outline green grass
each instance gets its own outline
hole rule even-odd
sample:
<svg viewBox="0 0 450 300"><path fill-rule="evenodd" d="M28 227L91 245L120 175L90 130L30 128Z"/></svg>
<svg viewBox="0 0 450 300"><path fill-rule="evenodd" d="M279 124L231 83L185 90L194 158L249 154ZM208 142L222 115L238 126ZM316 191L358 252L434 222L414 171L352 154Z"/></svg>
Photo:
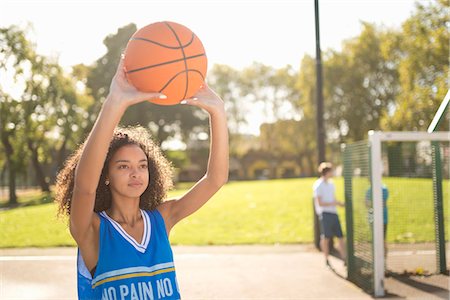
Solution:
<svg viewBox="0 0 450 300"><path fill-rule="evenodd" d="M11 247L26 247L35 246L40 247L63 246L76 245L70 236L67 225L56 219L56 206L52 203L30 206L4 211L0 213L0 243L0 248Z"/></svg>
<svg viewBox="0 0 450 300"><path fill-rule="evenodd" d="M383 179L383 183L387 186L389 191L388 208L388 223L387 238L388 242L399 243L416 243L429 242L435 240L434 223L434 211L433 188L431 179L415 178L396 178L388 177ZM368 221L368 211L365 200L366 192L369 186L368 180L363 178L355 178L352 185L354 218L353 220L355 229L355 241L370 241L372 237ZM444 220L445 224L449 224L450 220L449 209L449 180L444 180L443 185L444 207ZM448 233L445 238L448 240Z"/></svg>
<svg viewBox="0 0 450 300"><path fill-rule="evenodd" d="M391 188L390 199L388 203L389 211L388 240L395 242L407 242L411 243L420 242L426 242L435 239L433 188L431 179L403 178L386 178L385 183L388 187L391 186L396 188ZM449 204L449 180L443 180L444 221L446 226L450 225ZM447 231L446 239L448 239L450 232ZM410 212L405 214L405 211ZM389 230L391 228L396 230Z"/></svg>
<svg viewBox="0 0 450 300"><path fill-rule="evenodd" d="M433 187L431 179L415 178L396 178L388 177L383 179L383 183L387 186L389 191L388 206L388 225L387 238L388 242L399 243L410 243L429 242L435 240ZM366 206L365 199L366 192L369 185L368 180L363 178L355 178L352 185L354 218L355 236L355 240L364 241L369 241L372 239L368 222L368 210ZM449 200L449 180L443 180L444 221L446 225L450 223L450 217L448 212ZM447 232L447 240L449 232Z"/></svg>
<svg viewBox="0 0 450 300"><path fill-rule="evenodd" d="M313 226L311 197L314 178L235 182L228 183L198 212L177 224L171 234L171 244L197 245L228 244L266 244L289 243L308 243L313 241ZM32 205L6 210L0 212L0 248L11 247L27 247L74 246L75 244L68 231L67 220L57 220L55 204L42 201L43 197L39 192L25 202L20 200L23 204L32 203ZM434 240L434 227L425 226L433 212L432 204L426 204L423 199L429 198L429 182L425 180L404 181L396 179L395 183L386 181L391 190L390 207L390 215L389 240L398 242L429 241ZM169 197L183 194L192 184L183 184L170 193ZM343 200L343 178L335 178L338 198ZM410 234L403 238L400 231L396 232L396 227L402 230L407 221ZM340 207L339 212L343 229L345 230L345 221L344 210ZM412 214L406 217L400 213L412 207ZM401 196L412 189L414 196L406 198ZM446 207L446 220L449 221L448 211ZM448 194L448 189L444 189L444 193Z"/></svg>
<svg viewBox="0 0 450 300"><path fill-rule="evenodd" d="M201 210L191 217L184 220L175 227L171 235L172 244L257 244L294 243L311 242L313 237L312 219L311 186L315 179L291 179L289 180L253 181L245 182L233 182L228 184Z"/></svg>

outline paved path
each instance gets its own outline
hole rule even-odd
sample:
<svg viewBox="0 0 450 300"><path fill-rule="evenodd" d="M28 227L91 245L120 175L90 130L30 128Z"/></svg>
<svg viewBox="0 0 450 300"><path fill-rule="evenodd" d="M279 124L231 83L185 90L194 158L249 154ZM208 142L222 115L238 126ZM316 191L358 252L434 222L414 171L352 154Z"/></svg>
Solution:
<svg viewBox="0 0 450 300"><path fill-rule="evenodd" d="M349 282L337 276L324 266L322 254L312 250L311 246L293 245L295 246L237 246L225 247L221 246L193 247L177 246L173 247L178 280L183 299L371 299L371 297ZM75 262L76 248L67 248L32 249L0 249L0 299L76 299L76 277ZM332 260L338 269L343 267L341 262Z"/></svg>

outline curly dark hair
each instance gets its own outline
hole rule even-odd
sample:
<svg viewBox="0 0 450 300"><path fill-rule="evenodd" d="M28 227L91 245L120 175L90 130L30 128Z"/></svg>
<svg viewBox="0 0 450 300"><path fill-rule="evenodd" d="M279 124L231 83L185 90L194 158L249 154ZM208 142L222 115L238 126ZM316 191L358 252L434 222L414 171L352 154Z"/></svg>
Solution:
<svg viewBox="0 0 450 300"><path fill-rule="evenodd" d="M111 205L112 197L109 187L101 183L105 182L109 163L115 152L120 148L126 145L138 145L144 152L148 161L149 183L145 191L140 197L140 201L139 205L141 209L152 210L162 203L168 192L173 186L172 177L172 167L170 163L163 155L159 147L153 141L148 131L143 126L136 126L132 127L117 127L114 132L103 167L96 192L94 211L99 212L108 209ZM85 141L66 161L62 170L58 173L56 181L56 195L55 200L58 204L58 216L70 215L72 197L73 193L75 174L75 170L81 156Z"/></svg>

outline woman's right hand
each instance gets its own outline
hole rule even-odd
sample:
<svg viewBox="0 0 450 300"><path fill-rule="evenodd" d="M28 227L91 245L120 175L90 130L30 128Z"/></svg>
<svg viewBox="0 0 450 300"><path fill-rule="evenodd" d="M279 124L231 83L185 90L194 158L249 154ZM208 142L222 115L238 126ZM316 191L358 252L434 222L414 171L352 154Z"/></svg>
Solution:
<svg viewBox="0 0 450 300"><path fill-rule="evenodd" d="M142 92L136 89L133 85L129 83L126 77L126 71L124 65L124 58L123 54L122 54L116 73L111 82L109 94L105 102L111 103L115 106L121 107L125 109L130 106L134 104L153 99L165 99L166 97L164 94L155 92L151 93L146 92Z"/></svg>

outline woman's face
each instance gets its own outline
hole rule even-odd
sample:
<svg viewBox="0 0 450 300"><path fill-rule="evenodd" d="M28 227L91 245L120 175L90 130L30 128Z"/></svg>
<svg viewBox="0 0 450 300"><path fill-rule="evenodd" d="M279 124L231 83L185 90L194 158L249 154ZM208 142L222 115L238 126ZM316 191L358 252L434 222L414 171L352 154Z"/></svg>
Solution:
<svg viewBox="0 0 450 300"><path fill-rule="evenodd" d="M107 177L110 183L110 188L113 195L117 194L123 197L133 198L141 196L147 188L149 181L148 163L147 158L143 150L139 146L130 144L132 145L127 145L120 148L116 151L109 162L108 173Z"/></svg>

